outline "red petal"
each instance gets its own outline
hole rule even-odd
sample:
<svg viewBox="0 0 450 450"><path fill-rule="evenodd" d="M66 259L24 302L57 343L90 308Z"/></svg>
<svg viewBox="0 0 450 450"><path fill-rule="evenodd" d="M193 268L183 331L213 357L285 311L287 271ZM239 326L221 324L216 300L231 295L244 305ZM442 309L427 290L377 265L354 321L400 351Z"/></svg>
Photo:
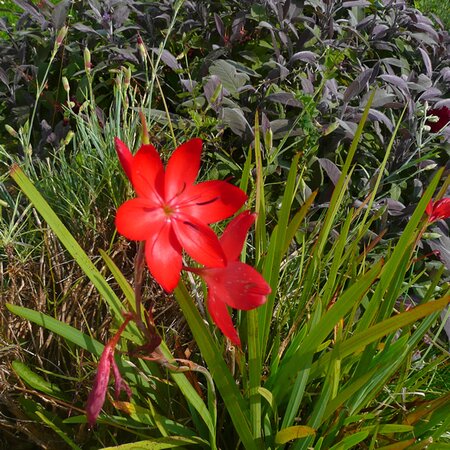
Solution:
<svg viewBox="0 0 450 450"><path fill-rule="evenodd" d="M212 319L217 326L222 332L226 336L231 340L233 344L240 347L241 345L240 339L235 329L229 312L225 304L217 298L213 290L210 290L207 301L207 307Z"/></svg>
<svg viewBox="0 0 450 450"><path fill-rule="evenodd" d="M165 222L161 229L146 242L145 249L146 260L149 270L157 282L168 292L172 292L177 285L179 281L182 264L181 246L174 233L170 222Z"/></svg>
<svg viewBox="0 0 450 450"><path fill-rule="evenodd" d="M134 157L132 167L132 179L133 185L138 195L149 199L156 203L161 203L164 196L164 168L160 157L155 148L151 145L147 144L148 145L142 145Z"/></svg>
<svg viewBox="0 0 450 450"><path fill-rule="evenodd" d="M200 159L202 148L202 143L201 139L195 138L179 146L174 152L170 158L166 167L165 190L167 203L169 202L176 196L181 194L184 190L195 182L200 166Z"/></svg>
<svg viewBox="0 0 450 450"><path fill-rule="evenodd" d="M176 235L181 245L191 257L199 263L206 266L213 267L223 267L226 263L226 258L218 239L216 235L209 227L192 217L179 214L172 221L173 227Z"/></svg>
<svg viewBox="0 0 450 450"><path fill-rule="evenodd" d="M203 277L211 291L215 292L222 302L236 309L243 310L250 310L262 305L267 301L267 295L271 293L271 289L260 273L250 266L241 262L235 261L230 263L224 268L207 268L201 269L197 272Z"/></svg>
<svg viewBox="0 0 450 450"><path fill-rule="evenodd" d="M115 140L115 146L118 157L120 162L123 169L130 181L132 177L132 168L133 156L128 148L120 139L116 137Z"/></svg>
<svg viewBox="0 0 450 450"><path fill-rule="evenodd" d="M437 218L434 220L445 219L446 219L450 217L450 198L443 198L443 199L436 201L433 206L433 215Z"/></svg>
<svg viewBox="0 0 450 450"><path fill-rule="evenodd" d="M161 207L155 206L152 202L145 198L136 198L126 202L119 207L116 216L116 226L119 233L132 240L147 240L153 234L157 234L163 225L165 220L165 215Z"/></svg>
<svg viewBox="0 0 450 450"><path fill-rule="evenodd" d="M256 218L256 214L252 214L248 211L244 211L232 220L227 226L220 239L221 244L228 261L235 261L239 259L244 244L246 239L249 228L252 226Z"/></svg>
<svg viewBox="0 0 450 450"><path fill-rule="evenodd" d="M123 391L125 392L127 396L129 401L132 395L132 391L128 385L123 379L121 375L117 365L114 359L114 357L111 357L111 363L115 380L115 400L119 400L120 392Z"/></svg>
<svg viewBox="0 0 450 450"><path fill-rule="evenodd" d="M247 195L239 188L231 184L224 181L216 181L204 182L188 187L182 197L179 198L179 203L186 202L186 206L183 206L183 212L197 218L206 224L217 222L225 219L231 216L240 209L247 199Z"/></svg>
<svg viewBox="0 0 450 450"><path fill-rule="evenodd" d="M107 345L105 346L98 365L97 372L92 389L89 395L86 406L86 413L89 425L92 427L95 423L105 401L106 393L110 375L111 361L114 351L111 345Z"/></svg>

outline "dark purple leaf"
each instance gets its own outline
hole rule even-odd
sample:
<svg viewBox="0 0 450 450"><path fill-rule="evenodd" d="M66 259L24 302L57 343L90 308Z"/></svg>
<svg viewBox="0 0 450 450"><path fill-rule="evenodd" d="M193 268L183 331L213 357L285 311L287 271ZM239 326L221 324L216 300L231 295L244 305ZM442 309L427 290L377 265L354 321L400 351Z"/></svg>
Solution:
<svg viewBox="0 0 450 450"><path fill-rule="evenodd" d="M210 65L209 70L210 74L218 77L222 83L225 89L231 94L236 94L239 88L245 85L248 80L249 80L249 76L245 73L238 72L234 66L228 62L224 60L216 60Z"/></svg>
<svg viewBox="0 0 450 450"><path fill-rule="evenodd" d="M438 89L434 87L431 87L424 92L420 95L419 100L425 101L436 100L440 99L442 96L442 92Z"/></svg>
<svg viewBox="0 0 450 450"><path fill-rule="evenodd" d="M151 48L152 51L157 55L161 54L161 59L167 66L173 70L177 70L181 68L181 67L176 59L169 51L165 49L161 50L157 48Z"/></svg>
<svg viewBox="0 0 450 450"><path fill-rule="evenodd" d="M270 122L266 114L263 112L261 116L261 129L263 136L271 129Z"/></svg>
<svg viewBox="0 0 450 450"><path fill-rule="evenodd" d="M214 18L216 26L216 28L221 38L224 39L225 37L225 27L223 22L220 16L216 13L214 13Z"/></svg>
<svg viewBox="0 0 450 450"><path fill-rule="evenodd" d="M288 63L288 64L292 64L292 63L297 61L301 61L313 64L315 63L317 59L317 55L314 53L310 51L302 51L295 53L290 59Z"/></svg>
<svg viewBox="0 0 450 450"><path fill-rule="evenodd" d="M192 93L197 84L198 84L197 81L189 79L180 79L180 81L184 89L189 92Z"/></svg>
<svg viewBox="0 0 450 450"><path fill-rule="evenodd" d="M8 30L8 28L5 21L0 16L0 30L7 32Z"/></svg>
<svg viewBox="0 0 450 450"><path fill-rule="evenodd" d="M287 136L294 136L301 135L302 131L298 129L294 129L295 122L294 119L277 119L270 122L270 126L273 132L274 139L279 139L284 138Z"/></svg>
<svg viewBox="0 0 450 450"><path fill-rule="evenodd" d="M422 56L426 70L426 73L428 77L431 77L432 75L432 64L429 56L427 52L423 49L419 47L419 50Z"/></svg>
<svg viewBox="0 0 450 450"><path fill-rule="evenodd" d="M326 158L318 158L318 161L321 166L324 170L334 185L336 185L338 181L341 174L341 172L335 164L330 160Z"/></svg>
<svg viewBox="0 0 450 450"><path fill-rule="evenodd" d="M220 80L216 75L212 75L209 79L207 83L203 86L205 96L207 100L210 104L214 111L218 112L223 99L224 95L226 95L222 86ZM215 94L217 96L214 100L213 98Z"/></svg>
<svg viewBox="0 0 450 450"><path fill-rule="evenodd" d="M343 101L348 104L351 100L351 99L358 95L366 88L367 84L373 73L373 69L366 69L358 75L356 79L348 86L343 96Z"/></svg>
<svg viewBox="0 0 450 450"><path fill-rule="evenodd" d="M385 74L387 75L379 75L382 80L387 82L397 87L405 93L408 93L409 91L407 83L405 80L395 75L389 75Z"/></svg>
<svg viewBox="0 0 450 450"><path fill-rule="evenodd" d="M116 47L111 47L110 49L128 60L132 61L136 63L140 63L139 62L135 54L135 53L134 49L128 48L128 49Z"/></svg>
<svg viewBox="0 0 450 450"><path fill-rule="evenodd" d="M66 21L69 6L71 2L70 0L63 0L57 4L54 8L52 12L52 21L54 26L57 30L63 27Z"/></svg>
<svg viewBox="0 0 450 450"><path fill-rule="evenodd" d="M9 79L6 72L1 68L0 69L0 81L1 81L7 86L9 86Z"/></svg>
<svg viewBox="0 0 450 450"><path fill-rule="evenodd" d="M100 33L92 28L92 27L85 25L81 23L77 23L71 26L73 27L73 28L84 33L90 33L100 35Z"/></svg>
<svg viewBox="0 0 450 450"><path fill-rule="evenodd" d="M417 30L424 31L436 42L439 42L439 36L435 29L434 29L432 25L424 23L417 23L413 25L413 28L416 28Z"/></svg>
<svg viewBox="0 0 450 450"><path fill-rule="evenodd" d="M372 35L372 39L380 39L386 36L387 32L389 29L389 27L387 25L383 24L376 24L372 31L371 37Z"/></svg>
<svg viewBox="0 0 450 450"><path fill-rule="evenodd" d="M369 120L376 121L384 123L389 130L389 131L393 131L394 127L394 126L390 119L383 113L375 109L371 109L369 110L369 114L368 116Z"/></svg>
<svg viewBox="0 0 450 450"><path fill-rule="evenodd" d="M371 6L371 2L367 0L350 0L342 3L342 6L345 7L349 8L354 7L362 7Z"/></svg>
<svg viewBox="0 0 450 450"><path fill-rule="evenodd" d="M450 268L450 238L446 236L441 235L439 239L433 239L428 241L429 245L433 251L437 252L436 256L438 257L440 261L444 264L448 271Z"/></svg>
<svg viewBox="0 0 450 450"><path fill-rule="evenodd" d="M387 205L388 214L392 216L399 216L403 214L405 207L405 205L398 201L391 198L387 198L382 202Z"/></svg>
<svg viewBox="0 0 450 450"><path fill-rule="evenodd" d="M434 104L433 108L438 109L440 109L444 107L450 108L450 99L442 99Z"/></svg>
<svg viewBox="0 0 450 450"><path fill-rule="evenodd" d="M354 122L337 119L337 120L346 133L346 137L350 139L353 139L355 135L358 125Z"/></svg>
<svg viewBox="0 0 450 450"><path fill-rule="evenodd" d="M244 17L246 16L241 13L233 20L232 27L232 33L230 37L230 41L233 42L237 40L240 40L243 36L246 18Z"/></svg>
<svg viewBox="0 0 450 450"><path fill-rule="evenodd" d="M112 13L112 18L115 28L120 28L128 19L130 13L130 9L128 6L124 5L117 5L114 10L113 15Z"/></svg>
<svg viewBox="0 0 450 450"><path fill-rule="evenodd" d="M279 35L280 40L287 48L288 44L288 39L287 35L283 31L279 31L278 35Z"/></svg>
<svg viewBox="0 0 450 450"><path fill-rule="evenodd" d="M442 77L443 81L448 82L450 82L450 67L444 67L441 71L440 73Z"/></svg>
<svg viewBox="0 0 450 450"><path fill-rule="evenodd" d="M275 102L280 103L287 106L300 107L302 106L300 102L296 99L292 93L282 92L278 93L276 93L268 95L265 100L267 100Z"/></svg>
<svg viewBox="0 0 450 450"><path fill-rule="evenodd" d="M46 24L47 21L46 21L44 16L30 3L29 3L25 0L15 0L15 4L16 4L26 12L35 20L42 26Z"/></svg>
<svg viewBox="0 0 450 450"><path fill-rule="evenodd" d="M242 138L246 132L251 131L251 128L243 113L241 109L235 108L230 108L226 107L228 108L223 108L223 123L229 126L234 133Z"/></svg>
<svg viewBox="0 0 450 450"><path fill-rule="evenodd" d="M301 81L302 89L304 93L309 94L314 94L314 86L312 82L308 79L306 78L302 78Z"/></svg>

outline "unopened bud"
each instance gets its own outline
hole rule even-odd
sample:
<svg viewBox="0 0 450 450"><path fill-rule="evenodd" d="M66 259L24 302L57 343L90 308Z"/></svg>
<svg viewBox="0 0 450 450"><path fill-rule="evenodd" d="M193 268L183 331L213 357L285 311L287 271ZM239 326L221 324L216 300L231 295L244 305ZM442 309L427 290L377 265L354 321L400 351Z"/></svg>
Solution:
<svg viewBox="0 0 450 450"><path fill-rule="evenodd" d="M68 26L63 26L59 31L56 38L55 45L57 47L59 47L62 43L64 39L67 34L68 30Z"/></svg>
<svg viewBox="0 0 450 450"><path fill-rule="evenodd" d="M63 76L62 78L62 82L64 90L68 93L70 92L70 87L69 82L67 78L68 77Z"/></svg>
<svg viewBox="0 0 450 450"><path fill-rule="evenodd" d="M429 115L431 116L427 116L427 121L431 123L436 123L441 119L438 116L434 115Z"/></svg>
<svg viewBox="0 0 450 450"><path fill-rule="evenodd" d="M89 74L91 70L92 65L91 60L91 54L88 48L86 47L85 46L84 53L84 61L85 71Z"/></svg>
<svg viewBox="0 0 450 450"><path fill-rule="evenodd" d="M431 127L429 125L425 125L424 124L423 129L425 132L429 132L431 131Z"/></svg>
<svg viewBox="0 0 450 450"><path fill-rule="evenodd" d="M67 134L63 142L66 147L70 142L74 136L74 133L71 129Z"/></svg>
<svg viewBox="0 0 450 450"><path fill-rule="evenodd" d="M131 70L129 67L125 67L123 68L124 74L124 85L126 89L129 87L131 79Z"/></svg>
<svg viewBox="0 0 450 450"><path fill-rule="evenodd" d="M145 61L146 59L146 49L142 39L140 35L138 35L137 40L137 44L138 48L142 61Z"/></svg>
<svg viewBox="0 0 450 450"><path fill-rule="evenodd" d="M5 127L6 130L12 137L17 138L18 138L19 135L18 135L17 131L13 129L10 125L6 124Z"/></svg>

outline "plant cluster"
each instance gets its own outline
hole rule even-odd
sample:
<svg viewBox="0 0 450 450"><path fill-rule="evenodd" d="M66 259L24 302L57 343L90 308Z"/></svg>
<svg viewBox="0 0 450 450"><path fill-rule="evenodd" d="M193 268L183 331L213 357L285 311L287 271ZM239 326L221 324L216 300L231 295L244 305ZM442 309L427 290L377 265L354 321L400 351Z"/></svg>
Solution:
<svg viewBox="0 0 450 450"><path fill-rule="evenodd" d="M1 338L6 347L0 378L5 387L0 405L20 426L0 423L7 436L22 433L39 446L49 442L73 448L245 448L249 449L436 448L448 444L448 369L450 256L448 230L450 177L444 172L449 153L449 34L402 0L386 1L170 1L140 2L132 0L39 2L15 0L22 11L18 20L0 19L0 159L2 170L0 190ZM114 376L115 397L109 395L110 371Z"/></svg>

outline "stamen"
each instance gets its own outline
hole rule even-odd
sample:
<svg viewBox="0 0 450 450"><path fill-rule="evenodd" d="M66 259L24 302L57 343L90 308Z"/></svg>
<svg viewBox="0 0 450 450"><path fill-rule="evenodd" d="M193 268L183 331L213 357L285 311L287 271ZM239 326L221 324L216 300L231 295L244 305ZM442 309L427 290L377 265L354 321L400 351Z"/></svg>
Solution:
<svg viewBox="0 0 450 450"><path fill-rule="evenodd" d="M211 199L203 202L199 202L195 205L202 206L214 203L215 201L219 200L219 197L215 197Z"/></svg>

